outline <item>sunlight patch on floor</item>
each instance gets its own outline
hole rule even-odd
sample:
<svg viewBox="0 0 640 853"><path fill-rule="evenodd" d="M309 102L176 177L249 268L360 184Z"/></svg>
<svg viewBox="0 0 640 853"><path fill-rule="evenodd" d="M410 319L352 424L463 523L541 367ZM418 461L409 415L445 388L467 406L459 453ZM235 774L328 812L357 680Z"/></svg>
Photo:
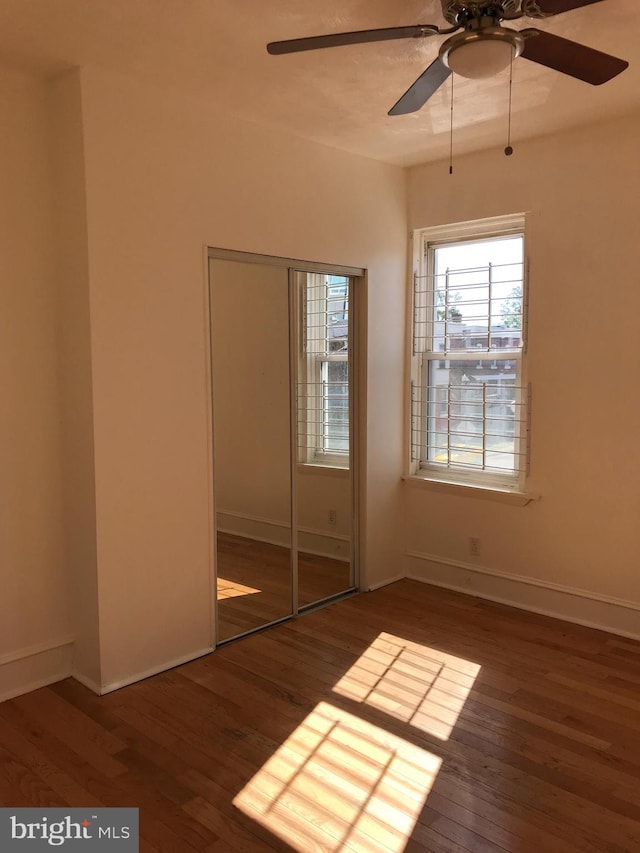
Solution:
<svg viewBox="0 0 640 853"><path fill-rule="evenodd" d="M233 804L301 853L316 849L333 853L344 850L353 850L362 853L399 853L404 849L441 765L439 757L326 702L321 702L316 707L234 799Z"/></svg>
<svg viewBox="0 0 640 853"><path fill-rule="evenodd" d="M396 636L382 632L333 688L336 693L358 702L365 703L443 740L449 737L474 683L480 668L478 664Z"/></svg>
<svg viewBox="0 0 640 853"><path fill-rule="evenodd" d="M218 577L217 582L217 596L218 600L256 594L262 592L262 590L241 584L237 582L225 580L224 578Z"/></svg>

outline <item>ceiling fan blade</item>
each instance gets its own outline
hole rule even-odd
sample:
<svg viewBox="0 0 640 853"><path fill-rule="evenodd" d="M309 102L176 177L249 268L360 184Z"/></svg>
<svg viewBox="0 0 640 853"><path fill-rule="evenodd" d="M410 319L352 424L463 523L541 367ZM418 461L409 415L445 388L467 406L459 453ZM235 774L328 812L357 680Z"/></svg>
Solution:
<svg viewBox="0 0 640 853"><path fill-rule="evenodd" d="M550 33L531 28L519 31L527 38L522 56L527 59L593 85L599 85L612 79L628 67L628 62Z"/></svg>
<svg viewBox="0 0 640 853"><path fill-rule="evenodd" d="M278 55L331 47L358 44L388 40L410 38L419 38L434 35L440 33L438 27L434 25L414 25L410 26L387 28L332 34L273 42L267 44L267 50L269 54Z"/></svg>
<svg viewBox="0 0 640 853"><path fill-rule="evenodd" d="M603 0L537 0L537 5L544 14L555 15L599 2Z"/></svg>
<svg viewBox="0 0 640 853"><path fill-rule="evenodd" d="M388 116L403 115L418 111L444 82L452 72L437 58L420 76L389 111Z"/></svg>

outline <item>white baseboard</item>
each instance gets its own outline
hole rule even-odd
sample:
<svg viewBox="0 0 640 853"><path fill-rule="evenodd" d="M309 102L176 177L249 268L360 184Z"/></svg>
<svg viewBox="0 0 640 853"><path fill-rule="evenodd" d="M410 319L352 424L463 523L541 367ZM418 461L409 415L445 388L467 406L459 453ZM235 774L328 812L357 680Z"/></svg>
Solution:
<svg viewBox="0 0 640 853"><path fill-rule="evenodd" d="M534 612L634 639L640 639L640 603L596 594L587 591L495 570L490 568L417 552L410 552L405 555L406 577L412 579Z"/></svg>
<svg viewBox="0 0 640 853"><path fill-rule="evenodd" d="M371 592L382 588L405 578L407 576L404 574L399 574L395 576L384 580L366 587L367 592Z"/></svg>
<svg viewBox="0 0 640 853"><path fill-rule="evenodd" d="M140 672L130 675L123 679L100 685L84 677L77 673L72 673L73 677L93 692L99 695L104 695L161 673L209 654L214 651L214 647L208 647L193 652L181 657L167 661L161 664Z"/></svg>
<svg viewBox="0 0 640 853"><path fill-rule="evenodd" d="M48 685L68 677L72 674L73 651L74 641L68 637L53 642L40 644L0 656L0 702L4 701Z"/></svg>
<svg viewBox="0 0 640 853"><path fill-rule="evenodd" d="M267 543L284 547L290 547L290 526L287 522L253 516L232 511L224 511L217 511L217 528L219 532L240 536Z"/></svg>
<svg viewBox="0 0 640 853"><path fill-rule="evenodd" d="M218 511L218 532L240 536L257 541L284 547L290 547L290 525L285 522L257 517L235 512ZM343 534L329 532L300 526L298 530L298 548L306 553L349 562L350 556L350 538Z"/></svg>
<svg viewBox="0 0 640 853"><path fill-rule="evenodd" d="M351 544L348 536L340 534L333 534L323 531L306 528L298 528L298 548L300 552L346 562L350 561Z"/></svg>
<svg viewBox="0 0 640 853"><path fill-rule="evenodd" d="M100 685L96 682L88 678L74 670L71 674L74 679L97 695L102 695L102 689Z"/></svg>

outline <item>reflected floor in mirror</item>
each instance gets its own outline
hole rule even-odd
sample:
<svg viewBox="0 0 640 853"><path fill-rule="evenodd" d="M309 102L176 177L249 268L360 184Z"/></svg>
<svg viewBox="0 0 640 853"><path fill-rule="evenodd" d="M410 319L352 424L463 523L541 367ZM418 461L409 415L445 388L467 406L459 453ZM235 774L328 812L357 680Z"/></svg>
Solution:
<svg viewBox="0 0 640 853"><path fill-rule="evenodd" d="M217 569L218 631L219 639L227 639L291 614L291 573L289 548L226 533L217 533ZM350 564L346 561L300 552L298 559L299 606L303 607L350 589Z"/></svg>

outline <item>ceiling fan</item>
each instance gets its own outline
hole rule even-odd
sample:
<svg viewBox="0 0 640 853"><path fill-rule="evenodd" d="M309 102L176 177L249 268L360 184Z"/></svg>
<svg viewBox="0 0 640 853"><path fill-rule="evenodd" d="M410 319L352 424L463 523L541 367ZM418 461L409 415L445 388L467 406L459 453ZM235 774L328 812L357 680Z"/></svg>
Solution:
<svg viewBox="0 0 640 853"><path fill-rule="evenodd" d="M513 59L519 56L591 84L599 85L612 79L628 67L628 62L575 42L535 28L516 30L502 25L502 21L513 21L524 17L545 18L593 4L603 0L441 0L444 18L452 26L442 29L436 25L424 24L323 35L272 42L267 45L268 53L278 55L330 47L398 39L431 37L437 35L449 35L441 45L438 56L389 111L390 116L402 115L418 111L453 72L469 78L489 77L510 65Z"/></svg>

